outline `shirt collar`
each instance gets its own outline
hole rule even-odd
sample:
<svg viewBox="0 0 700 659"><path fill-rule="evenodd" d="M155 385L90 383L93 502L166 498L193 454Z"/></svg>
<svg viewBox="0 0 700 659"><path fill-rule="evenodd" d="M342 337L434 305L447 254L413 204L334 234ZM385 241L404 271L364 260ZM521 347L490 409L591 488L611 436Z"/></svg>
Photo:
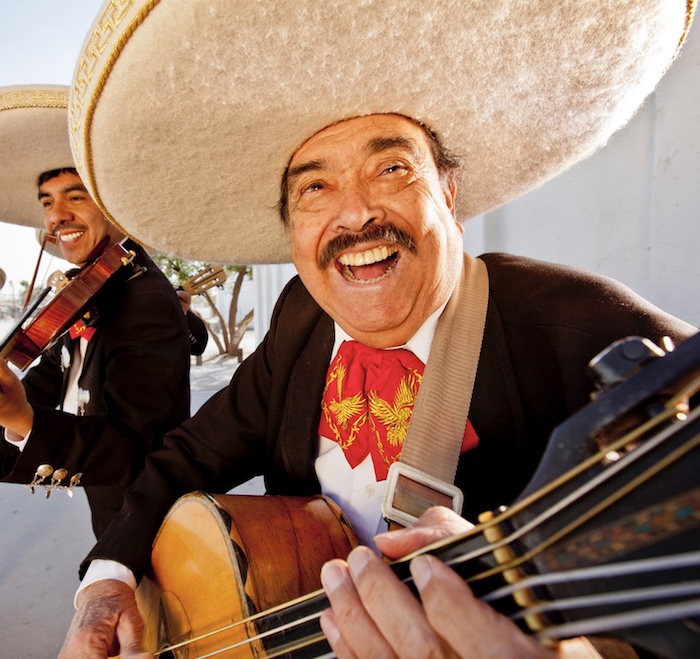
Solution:
<svg viewBox="0 0 700 659"><path fill-rule="evenodd" d="M406 348L413 352L424 364L427 364L438 321L448 301L445 301L441 306L432 313L414 335L406 344L394 347L398 348ZM336 323L334 323L335 331L335 340L331 360L333 359L343 341L355 340Z"/></svg>

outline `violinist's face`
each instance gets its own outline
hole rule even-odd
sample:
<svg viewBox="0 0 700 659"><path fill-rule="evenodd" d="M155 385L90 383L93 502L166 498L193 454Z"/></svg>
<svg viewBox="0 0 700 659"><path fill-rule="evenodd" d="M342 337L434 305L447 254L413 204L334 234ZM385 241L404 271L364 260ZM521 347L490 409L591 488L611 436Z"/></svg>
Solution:
<svg viewBox="0 0 700 659"><path fill-rule="evenodd" d="M110 243L120 239L121 235L116 228L106 220L99 208L89 195L79 176L69 172L64 172L40 184L39 199L44 209L44 222L47 231L57 237L57 243L64 259L80 267L87 262L88 256L105 236L110 236Z"/></svg>

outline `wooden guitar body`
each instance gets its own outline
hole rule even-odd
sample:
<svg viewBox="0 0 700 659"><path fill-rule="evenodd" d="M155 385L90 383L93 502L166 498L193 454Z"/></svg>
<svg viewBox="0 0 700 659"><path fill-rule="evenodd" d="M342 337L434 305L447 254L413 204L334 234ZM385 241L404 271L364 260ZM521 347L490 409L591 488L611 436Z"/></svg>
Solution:
<svg viewBox="0 0 700 659"><path fill-rule="evenodd" d="M328 559L346 556L357 543L353 533L337 506L324 497L295 497L216 495L193 493L179 499L167 516L154 543L151 572L142 581L137 591L137 600L146 624L145 648L150 652L221 629L320 588L320 568ZM245 642L257 632L251 625L242 625L200 639L170 652L169 656L181 658L201 656L221 648L244 642L240 651L231 650L215 656L228 657L250 657L264 654L263 641Z"/></svg>

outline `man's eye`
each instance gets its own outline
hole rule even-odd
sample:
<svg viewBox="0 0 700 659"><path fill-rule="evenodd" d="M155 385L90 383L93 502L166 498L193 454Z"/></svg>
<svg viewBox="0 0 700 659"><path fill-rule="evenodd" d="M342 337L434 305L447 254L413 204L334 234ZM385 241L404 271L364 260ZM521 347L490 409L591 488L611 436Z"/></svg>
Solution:
<svg viewBox="0 0 700 659"><path fill-rule="evenodd" d="M42 200L42 205L44 208L48 208L51 206L52 202L49 200L44 200L43 202Z"/></svg>
<svg viewBox="0 0 700 659"><path fill-rule="evenodd" d="M309 184L305 185L300 188L300 193L305 194L315 192L323 189L324 185L320 182L314 182Z"/></svg>
<svg viewBox="0 0 700 659"><path fill-rule="evenodd" d="M388 166L387 166L382 170L382 174L399 172L404 171L408 168L404 164L400 163L394 163Z"/></svg>

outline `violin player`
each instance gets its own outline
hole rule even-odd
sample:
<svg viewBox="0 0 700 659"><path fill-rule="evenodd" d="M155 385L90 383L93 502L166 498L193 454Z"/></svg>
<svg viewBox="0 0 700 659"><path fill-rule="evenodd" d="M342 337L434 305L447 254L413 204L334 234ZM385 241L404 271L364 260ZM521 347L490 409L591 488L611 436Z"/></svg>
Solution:
<svg viewBox="0 0 700 659"><path fill-rule="evenodd" d="M3 481L27 484L41 490L63 489L79 485L84 487L91 511L93 531L98 538L121 506L125 490L143 466L146 455L160 446L162 436L190 416L189 370L190 350L185 315L174 289L141 246L127 239L122 246L135 254L132 263L125 266L104 284L104 296L53 345L48 348L21 379L0 359L0 424L4 438L0 442L0 465ZM44 230L53 237L62 257L75 266L74 282L100 245L103 252L126 237L108 221L88 193L72 163L67 132L67 87L23 87L1 89L0 133L4 159L17 165L3 168L2 188L5 205L2 218L32 226L43 215Z"/></svg>
<svg viewBox="0 0 700 659"><path fill-rule="evenodd" d="M84 562L76 613L60 656L67 658L105 656L141 657L140 621L133 590L149 563L151 543L167 510L181 494L193 491L223 492L261 473L270 494L305 495L321 492L333 498L347 514L362 545L346 561L328 562L321 575L332 606L321 620L327 638L338 657L554 656L486 605L474 599L457 574L427 558L414 562L416 583L425 597L419 603L388 573L370 545L395 558L442 535L462 530L467 521L516 497L535 470L552 429L589 401L588 361L614 341L632 334L679 343L696 333L696 328L662 311L614 280L578 269L505 254L464 255L462 221L541 183L533 168L510 168L530 148L548 178L599 147L634 111L615 115L624 98L643 101L674 57L688 23L686 2L589 3L551 18L552 4L528 1L509 13L505 2L469 4L455 14L454 3L437 1L403 13L395 3L346 2L318 18L287 2L283 12L258 16L259 2L237 3L235 12L220 8L206 38L219 45L211 70L223 73L229 96L209 80L195 93L181 93L175 114L196 113L192 97L205 96L208 124L218 125L217 142L230 141L230 161L216 163L231 193L219 201L207 196L212 175L204 167L188 167L180 179L156 177L164 205L183 187L188 195L207 197L207 212L199 224L240 217L248 232L228 227L238 250L231 259L247 262L289 254L298 272L279 297L267 336L223 389L180 427L170 432L126 495L125 506ZM361 364L385 374L396 360L402 369L394 382L415 400L421 376L439 356L432 349L451 309L469 302L458 297L465 275L484 268L489 276L485 321L468 421L463 433L455 483L465 495L458 514L433 506L406 530L387 533L380 503L390 468L397 463L409 423L400 424L403 435L393 442L368 401L359 413L351 408L365 394L351 386L351 371ZM208 52L191 59L148 40L149 29L190 41L201 24L173 11L166 27L150 16L136 28L140 38L119 51L126 71L133 56L166 78L159 66L181 73L189 61L204 76ZM154 170L181 146L150 126L154 139L138 142L139 154ZM508 75L489 75L490 59L471 46L483 34L510 53ZM140 111L154 105L150 118L173 113L166 90L150 88ZM116 120L125 97L104 94L85 103ZM478 123L468 108L486 93L497 106L490 121ZM620 31L620 39L592 38L584 26L594 24ZM640 51L632 48L634 24L647 27ZM572 86L549 88L542 79L566 79L576 70ZM258 99L261 89L278 103L235 103L232 99ZM126 94L142 100L147 92L123 82ZM449 344L450 359L461 359L461 343ZM250 73L259 57L264 83ZM271 177L279 184L277 200L269 193ZM234 153L261 154L239 163ZM381 442L364 432L373 422ZM432 49L421 45L439 28ZM508 85L520 71L523 88ZM272 33L286 46L270 48ZM585 63L607 72L603 81ZM93 134L90 148L98 150L99 135ZM380 395L390 408L394 393ZM268 236L281 243L260 247ZM345 421L336 410L347 403ZM537 112L525 112L537 98Z"/></svg>

